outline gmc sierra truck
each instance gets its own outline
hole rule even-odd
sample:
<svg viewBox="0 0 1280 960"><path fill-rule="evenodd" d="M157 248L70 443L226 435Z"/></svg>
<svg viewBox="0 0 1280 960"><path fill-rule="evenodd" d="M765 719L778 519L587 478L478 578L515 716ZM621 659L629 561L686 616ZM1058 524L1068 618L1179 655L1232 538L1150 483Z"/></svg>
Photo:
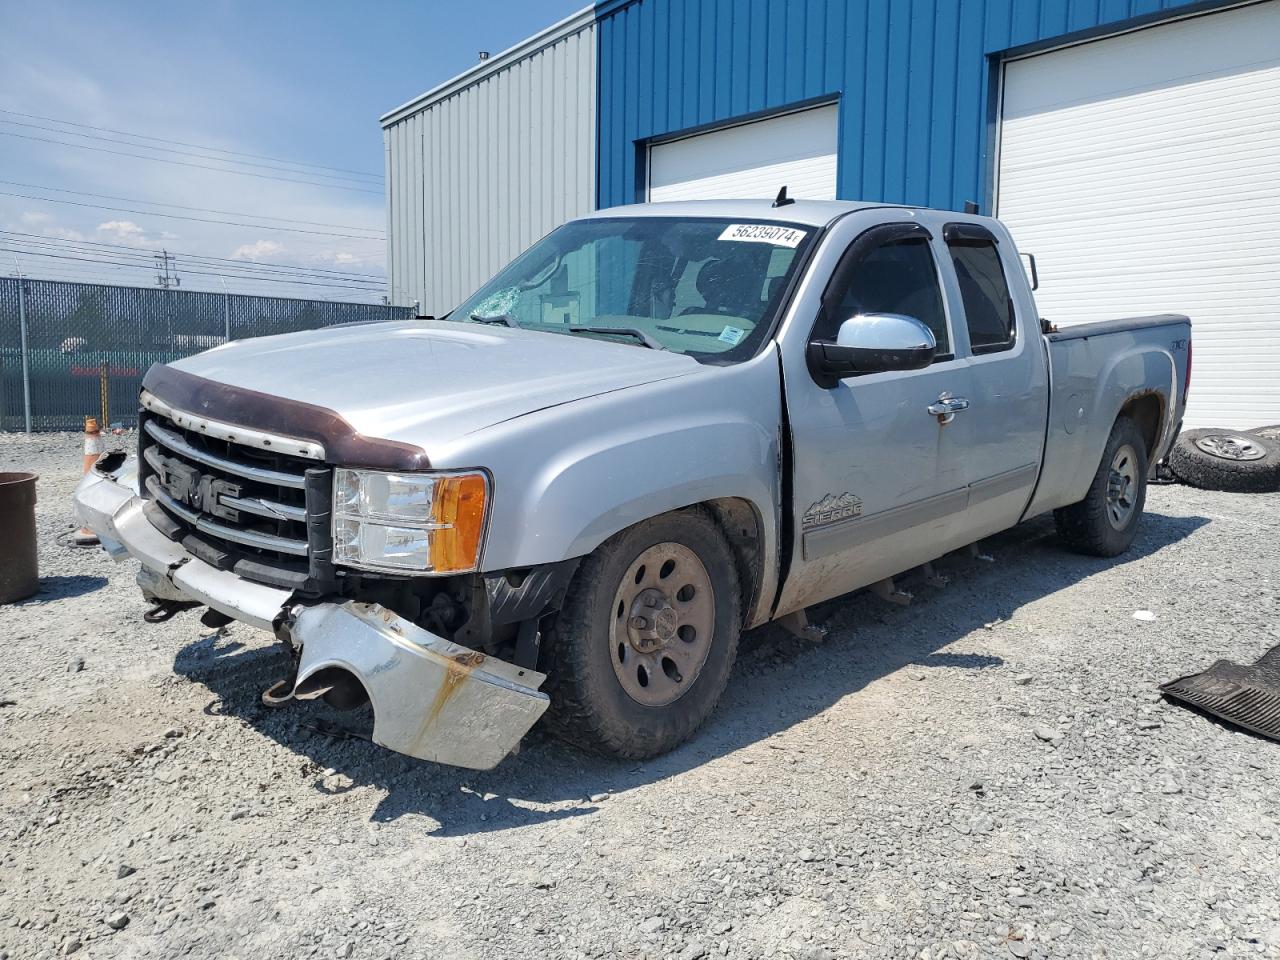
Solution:
<svg viewBox="0 0 1280 960"><path fill-rule="evenodd" d="M372 705L374 742L414 757L483 769L497 764L544 713L557 734L585 748L636 759L671 750L707 719L728 681L741 631L779 618L803 632L807 606L868 586L892 592L892 577L1050 510L1066 546L1106 557L1127 550L1140 523L1149 470L1178 434L1190 372L1190 321L1173 314L1057 327L1040 319L1014 240L999 221L974 215L867 203L792 201L703 201L617 207L565 224L532 247L445 318L343 326L228 344L148 371L141 394L138 455L105 458L76 491L77 514L115 558L134 557L150 620L200 606L206 626L238 621L272 632L292 653L292 674L262 695L271 704L321 696L336 706Z"/></svg>

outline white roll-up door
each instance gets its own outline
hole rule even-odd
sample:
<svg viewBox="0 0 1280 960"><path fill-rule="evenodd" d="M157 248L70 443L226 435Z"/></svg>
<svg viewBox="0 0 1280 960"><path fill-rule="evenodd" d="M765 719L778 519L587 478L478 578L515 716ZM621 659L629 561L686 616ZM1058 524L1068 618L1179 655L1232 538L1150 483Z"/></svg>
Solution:
<svg viewBox="0 0 1280 960"><path fill-rule="evenodd" d="M654 201L738 198L773 198L784 184L792 198L836 199L837 152L837 106L832 104L711 131L651 146L649 153L649 200Z"/></svg>
<svg viewBox="0 0 1280 960"><path fill-rule="evenodd" d="M1010 62L1004 68L996 211L1012 230L1021 250L1037 256L1041 287L1036 296L1043 316L1060 325L1143 313L1174 312L1190 314L1194 327L1194 367L1187 426L1245 427L1280 422L1280 2L1273 1L1202 15Z"/></svg>

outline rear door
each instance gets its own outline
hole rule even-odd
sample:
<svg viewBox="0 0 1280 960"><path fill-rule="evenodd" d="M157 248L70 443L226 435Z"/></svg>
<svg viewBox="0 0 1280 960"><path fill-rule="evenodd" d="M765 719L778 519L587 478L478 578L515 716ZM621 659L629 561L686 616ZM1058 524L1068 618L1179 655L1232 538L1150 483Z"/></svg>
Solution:
<svg viewBox="0 0 1280 960"><path fill-rule="evenodd" d="M855 589L945 553L957 540L957 522L968 502L966 452L951 427L927 411L943 395L966 396L971 378L966 360L955 356L957 318L952 317L936 242L912 210L893 210L887 225L885 210L857 212L839 221L820 253L781 335L782 360L793 455L793 555L778 612L784 613ZM932 328L940 349L933 365L921 370L861 375L821 387L808 371L804 348L813 337L833 338L839 323L855 314L876 312L912 315ZM828 287L828 278L846 273L847 283ZM836 270L843 258L856 258L856 265Z"/></svg>
<svg viewBox="0 0 1280 960"><path fill-rule="evenodd" d="M1047 368L1039 327L1017 252L1004 229L942 213L926 215L935 232L944 274L956 312L957 353L968 367L967 409L957 414L952 439L964 446L963 476L968 487L967 505L955 532L968 543L1016 524L1026 507L1037 478L1045 434L1048 397Z"/></svg>

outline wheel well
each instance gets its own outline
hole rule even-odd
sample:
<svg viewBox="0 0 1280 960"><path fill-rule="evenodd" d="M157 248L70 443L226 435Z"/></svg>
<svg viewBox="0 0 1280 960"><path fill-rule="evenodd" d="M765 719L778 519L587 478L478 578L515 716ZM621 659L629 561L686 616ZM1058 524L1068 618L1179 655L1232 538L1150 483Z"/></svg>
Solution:
<svg viewBox="0 0 1280 960"><path fill-rule="evenodd" d="M738 571L741 594L742 615L744 624L750 622L756 601L760 590L763 571L761 520L755 506L746 500L738 498L720 498L700 504L709 510L724 534L734 554Z"/></svg>
<svg viewBox="0 0 1280 960"><path fill-rule="evenodd" d="M1147 453L1149 459L1153 456L1160 439L1161 425L1163 418L1163 400L1155 391L1129 398L1121 409L1119 416L1127 417L1135 422L1146 441Z"/></svg>

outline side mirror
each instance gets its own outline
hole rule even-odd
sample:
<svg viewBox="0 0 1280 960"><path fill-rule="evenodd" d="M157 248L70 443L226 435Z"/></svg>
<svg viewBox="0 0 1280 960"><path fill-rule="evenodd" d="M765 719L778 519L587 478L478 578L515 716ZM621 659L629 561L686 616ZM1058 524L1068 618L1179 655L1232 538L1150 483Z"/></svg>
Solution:
<svg viewBox="0 0 1280 960"><path fill-rule="evenodd" d="M820 386L833 387L841 379L855 375L887 371L921 369L931 364L936 352L936 340L931 330L916 318L898 314L859 314L841 324L835 341L817 340L810 342L807 353L810 371Z"/></svg>

